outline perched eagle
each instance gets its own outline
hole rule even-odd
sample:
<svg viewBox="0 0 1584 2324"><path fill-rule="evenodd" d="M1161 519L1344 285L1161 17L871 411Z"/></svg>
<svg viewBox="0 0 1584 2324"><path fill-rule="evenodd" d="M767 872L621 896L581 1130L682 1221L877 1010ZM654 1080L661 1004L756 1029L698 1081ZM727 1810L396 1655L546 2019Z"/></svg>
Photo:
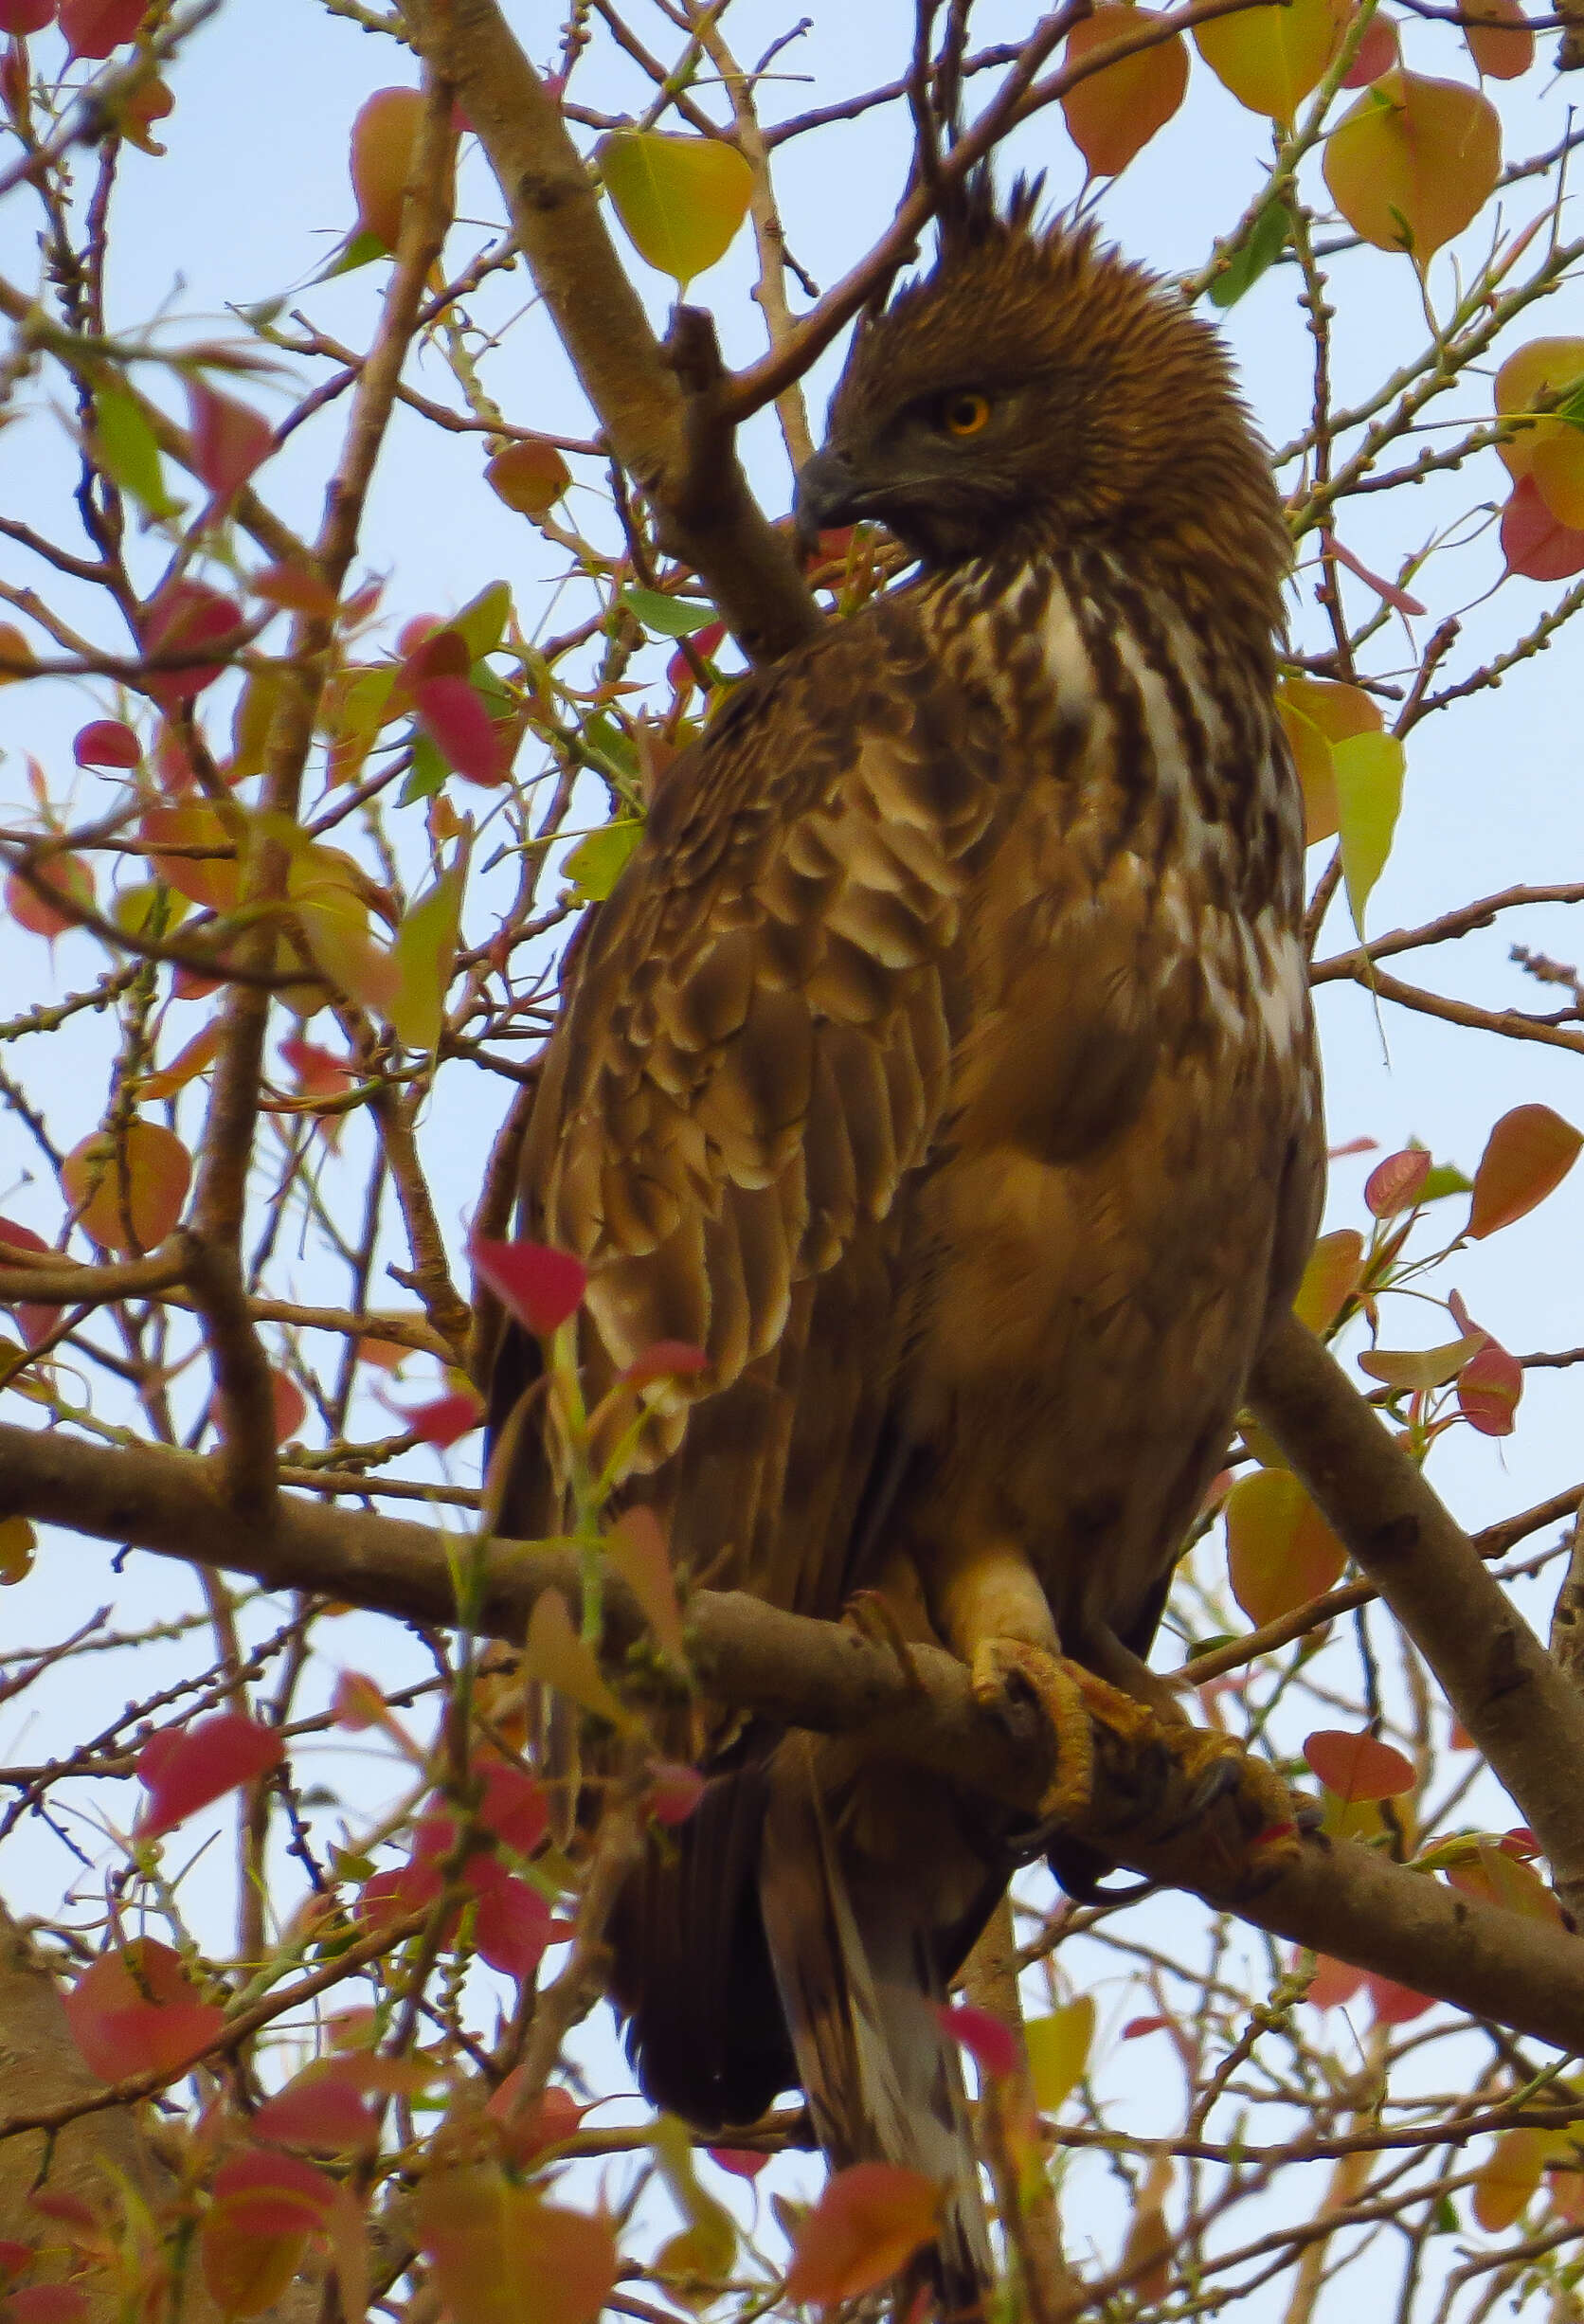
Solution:
<svg viewBox="0 0 1584 2324"><path fill-rule="evenodd" d="M580 1345L591 1396L655 1341L693 1342L710 1360L655 1421L624 1498L652 1504L693 1580L834 1619L860 1589L878 1594L904 1637L939 1639L973 1667L980 1686L1055 1697L1058 1655L1148 1699L1147 1651L1185 1533L1220 1462L1251 1361L1292 1294L1316 1226L1322 1170L1320 1103L1300 925L1303 815L1272 699L1288 543L1269 468L1214 334L1169 288L1065 224L1040 229L1027 187L998 211L982 172L943 226L936 266L862 321L798 501L807 528L881 521L919 560L916 577L743 682L661 782L642 842L592 928L545 1064L526 1149L519 1231L579 1254L591 1274ZM945 2192L941 2241L926 2266L942 2315L977 2314L991 2266L959 2069L935 2007L1004 1887L1014 1855L1005 1816L929 1775L719 1711L696 1815L655 1845L617 1911L613 1988L650 2098L705 2127L746 2122L798 2082L833 2165L878 2156L932 2173ZM530 1394L538 1350L512 1328L494 1366L500 1530L528 1538L564 1529L567 1486Z"/></svg>

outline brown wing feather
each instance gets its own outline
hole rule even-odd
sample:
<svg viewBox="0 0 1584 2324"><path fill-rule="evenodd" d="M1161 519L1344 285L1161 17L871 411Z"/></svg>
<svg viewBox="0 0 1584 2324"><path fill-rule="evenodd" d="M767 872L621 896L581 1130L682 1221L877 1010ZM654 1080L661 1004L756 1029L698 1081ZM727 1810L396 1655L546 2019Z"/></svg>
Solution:
<svg viewBox="0 0 1584 2324"><path fill-rule="evenodd" d="M593 929L551 1051L525 1151L523 1232L575 1252L591 1270L584 1357L593 1391L657 1339L703 1346L710 1370L678 1389L642 1448L643 1493L672 1517L678 1551L716 1587L747 1587L777 1604L833 1614L847 1593L849 1538L906 1326L896 1261L908 1226L897 1198L932 1151L946 1101L953 1000L947 982L968 856L999 804L985 741L945 688L907 602L877 608L863 636L838 628L788 666L747 681L693 751L669 768L643 842ZM515 1479L502 1517L552 1530L556 1493L543 1469ZM818 1361L803 1365L813 1285L819 1284ZM526 1473L545 1456L527 1431L516 1457Z"/></svg>

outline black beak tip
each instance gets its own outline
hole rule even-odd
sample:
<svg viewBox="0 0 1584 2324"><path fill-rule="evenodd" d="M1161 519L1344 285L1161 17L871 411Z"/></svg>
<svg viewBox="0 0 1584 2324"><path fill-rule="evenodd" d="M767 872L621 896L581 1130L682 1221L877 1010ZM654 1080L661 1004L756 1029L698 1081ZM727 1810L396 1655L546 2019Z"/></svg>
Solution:
<svg viewBox="0 0 1584 2324"><path fill-rule="evenodd" d="M850 520L854 513L847 504L853 482L843 468L837 468L828 450L815 455L800 472L795 488L794 513L796 538L805 556L817 549L820 532Z"/></svg>

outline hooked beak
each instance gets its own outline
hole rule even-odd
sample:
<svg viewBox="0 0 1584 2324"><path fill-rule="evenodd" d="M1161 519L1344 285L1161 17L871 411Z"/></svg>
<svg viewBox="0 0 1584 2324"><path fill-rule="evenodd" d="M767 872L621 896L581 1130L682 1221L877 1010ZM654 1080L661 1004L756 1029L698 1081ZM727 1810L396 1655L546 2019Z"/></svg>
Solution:
<svg viewBox="0 0 1584 2324"><path fill-rule="evenodd" d="M805 554L816 549L821 532L854 521L862 513L862 494L855 489L850 454L829 445L812 457L798 475L794 505L797 539Z"/></svg>

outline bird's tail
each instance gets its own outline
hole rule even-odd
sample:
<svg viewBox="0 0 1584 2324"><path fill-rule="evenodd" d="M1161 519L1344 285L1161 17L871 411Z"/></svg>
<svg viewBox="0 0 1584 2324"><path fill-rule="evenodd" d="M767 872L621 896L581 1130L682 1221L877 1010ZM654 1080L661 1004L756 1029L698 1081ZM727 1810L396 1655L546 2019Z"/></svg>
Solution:
<svg viewBox="0 0 1584 2324"><path fill-rule="evenodd" d="M885 1823L885 1806L872 1795L886 1771L860 1772L845 1799L832 1793L829 1746L794 1733L774 1755L761 1852L761 1901L770 1955L816 2134L833 2170L873 2159L922 2172L943 2189L939 2239L909 2265L897 2315L937 2315L945 2324L979 2324L995 2278L958 2048L942 2026L940 1860L920 1847L914 1860L865 1847L863 1828Z"/></svg>

